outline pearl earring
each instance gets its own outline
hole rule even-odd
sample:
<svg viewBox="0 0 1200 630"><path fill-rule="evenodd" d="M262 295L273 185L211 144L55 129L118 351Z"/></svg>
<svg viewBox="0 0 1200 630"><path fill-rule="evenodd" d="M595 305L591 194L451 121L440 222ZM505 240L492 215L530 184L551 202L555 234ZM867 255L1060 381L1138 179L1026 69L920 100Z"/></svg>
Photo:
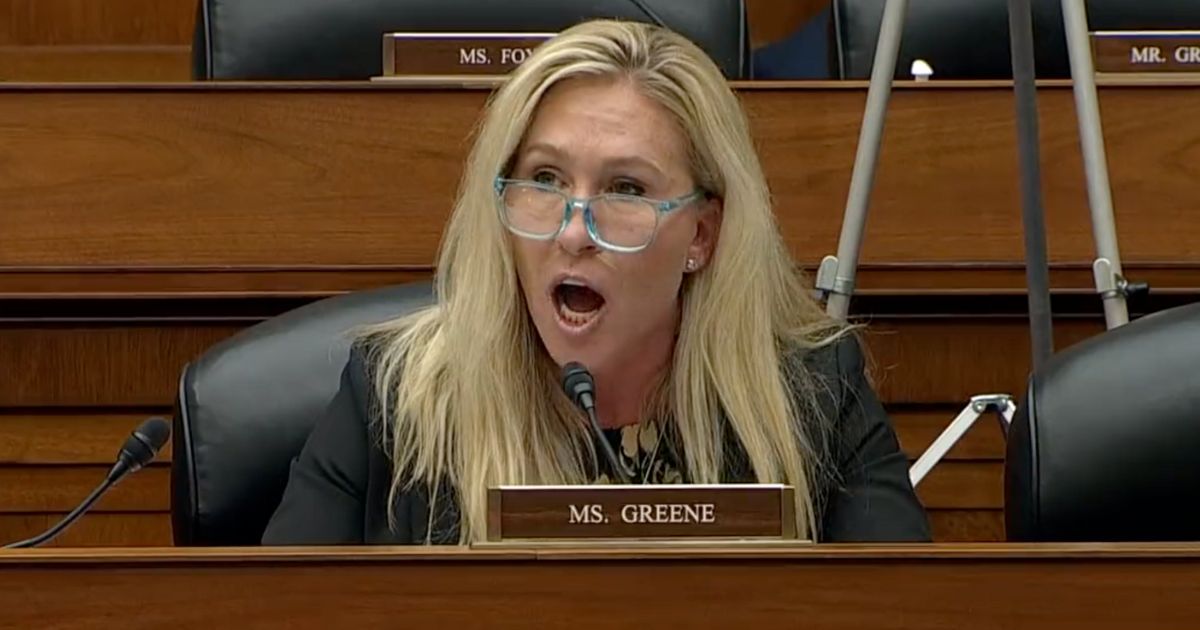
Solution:
<svg viewBox="0 0 1200 630"><path fill-rule="evenodd" d="M692 258L688 258L686 262L685 270L689 272L693 272L697 269L698 265L696 259Z"/></svg>

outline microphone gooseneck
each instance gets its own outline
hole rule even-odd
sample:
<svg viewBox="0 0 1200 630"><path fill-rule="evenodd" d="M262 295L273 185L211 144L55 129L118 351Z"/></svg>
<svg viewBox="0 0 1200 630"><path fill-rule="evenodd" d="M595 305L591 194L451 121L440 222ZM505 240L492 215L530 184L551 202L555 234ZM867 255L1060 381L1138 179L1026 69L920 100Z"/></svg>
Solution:
<svg viewBox="0 0 1200 630"><path fill-rule="evenodd" d="M604 455L615 475L625 484L632 484L633 474L624 467L601 429L596 415L594 395L595 388L593 377L585 366L577 362L571 362L563 367L561 380L563 389L573 402L584 411L594 438L599 444Z"/></svg>
<svg viewBox="0 0 1200 630"><path fill-rule="evenodd" d="M162 418L150 418L143 422L126 440L118 454L117 461L101 483L73 510L51 528L35 537L6 545L5 548L24 548L35 547L51 540L64 531L87 511L106 492L124 477L138 470L151 461L170 436L170 425Z"/></svg>

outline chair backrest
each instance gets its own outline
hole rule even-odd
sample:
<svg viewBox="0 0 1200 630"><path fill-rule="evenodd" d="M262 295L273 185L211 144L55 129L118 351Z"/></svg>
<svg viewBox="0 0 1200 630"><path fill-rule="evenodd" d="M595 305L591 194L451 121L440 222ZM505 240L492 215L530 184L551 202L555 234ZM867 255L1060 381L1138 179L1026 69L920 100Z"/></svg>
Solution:
<svg viewBox="0 0 1200 630"><path fill-rule="evenodd" d="M313 425L338 390L355 327L385 321L433 302L430 284L415 284L362 292L319 301L255 325L215 346L185 368L180 383L174 424L171 506L175 544L182 545L257 545L268 521L282 497L293 458L298 455Z"/></svg>
<svg viewBox="0 0 1200 630"><path fill-rule="evenodd" d="M1026 397L1010 428L1006 467L1006 526L1010 541L1111 541L1200 540L1200 303L1155 313L1088 340L1057 354L1030 382Z"/></svg>
<svg viewBox="0 0 1200 630"><path fill-rule="evenodd" d="M657 18L672 29L690 38L710 54L730 79L750 77L749 37L743 0L539 0L200 0L193 46L193 72L195 79L279 80L361 80L382 74L382 34L395 31L498 32L557 32L579 22L596 18L616 18L655 23ZM651 17L639 4L649 9Z"/></svg>
<svg viewBox="0 0 1200 630"><path fill-rule="evenodd" d="M916 59L924 59L933 67L936 79L1003 79L1012 77L1008 22L1008 0L915 0L909 3L897 67L897 77L910 78L910 65ZM1087 0L1091 30L1119 30L1200 28L1200 3L1195 0ZM886 0L834 0L834 18L840 76L847 79L869 79ZM1032 0L1037 73L1040 78L1069 78L1070 70L1060 0Z"/></svg>

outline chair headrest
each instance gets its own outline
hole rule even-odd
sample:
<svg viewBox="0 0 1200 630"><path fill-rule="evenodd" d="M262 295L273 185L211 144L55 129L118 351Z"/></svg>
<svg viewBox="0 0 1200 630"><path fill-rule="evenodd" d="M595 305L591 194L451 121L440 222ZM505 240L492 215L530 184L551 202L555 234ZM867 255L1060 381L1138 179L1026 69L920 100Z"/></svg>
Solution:
<svg viewBox="0 0 1200 630"><path fill-rule="evenodd" d="M935 79L1006 79L1012 77L1007 0L924 0L909 4L898 58L897 78L911 78L910 67L914 59L924 59L934 68ZM1175 30L1200 27L1200 3L1193 0L1090 0L1086 3L1091 30ZM848 79L869 79L886 0L835 0L835 30L839 41L841 76ZM1070 69L1060 0L1032 0L1037 75L1041 78L1069 78Z"/></svg>
<svg viewBox="0 0 1200 630"><path fill-rule="evenodd" d="M1056 355L1039 374L1033 375L1023 404L1010 428L1006 472L1006 520L1010 540L1104 541L1200 539L1200 303L1155 313L1090 339Z"/></svg>
<svg viewBox="0 0 1200 630"><path fill-rule="evenodd" d="M557 32L586 19L615 18L654 23L653 19L632 0L344 0L201 0L193 46L194 77L200 79L277 80L363 80L382 73L382 33L395 31L492 32ZM669 27L692 40L709 53L730 79L749 78L749 41L743 0L640 0Z"/></svg>
<svg viewBox="0 0 1200 630"><path fill-rule="evenodd" d="M211 348L183 370L174 430L172 477L172 515L177 545L256 545L286 486L292 459L299 453L313 425L338 390L356 326L386 321L433 302L430 284L422 283L362 292L319 301L253 326Z"/></svg>

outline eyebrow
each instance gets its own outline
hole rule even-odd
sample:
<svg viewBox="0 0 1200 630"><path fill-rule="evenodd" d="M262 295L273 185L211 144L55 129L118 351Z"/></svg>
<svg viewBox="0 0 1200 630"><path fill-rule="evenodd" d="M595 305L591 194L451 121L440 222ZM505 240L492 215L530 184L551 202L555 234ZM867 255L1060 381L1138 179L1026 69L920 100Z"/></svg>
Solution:
<svg viewBox="0 0 1200 630"><path fill-rule="evenodd" d="M639 155L631 155L605 160L604 167L631 167L649 169L659 177L666 178L666 172L653 160ZM545 142L537 142L524 147L522 152L523 156L532 153L544 153L554 158L561 159L569 158L568 153L558 146Z"/></svg>

